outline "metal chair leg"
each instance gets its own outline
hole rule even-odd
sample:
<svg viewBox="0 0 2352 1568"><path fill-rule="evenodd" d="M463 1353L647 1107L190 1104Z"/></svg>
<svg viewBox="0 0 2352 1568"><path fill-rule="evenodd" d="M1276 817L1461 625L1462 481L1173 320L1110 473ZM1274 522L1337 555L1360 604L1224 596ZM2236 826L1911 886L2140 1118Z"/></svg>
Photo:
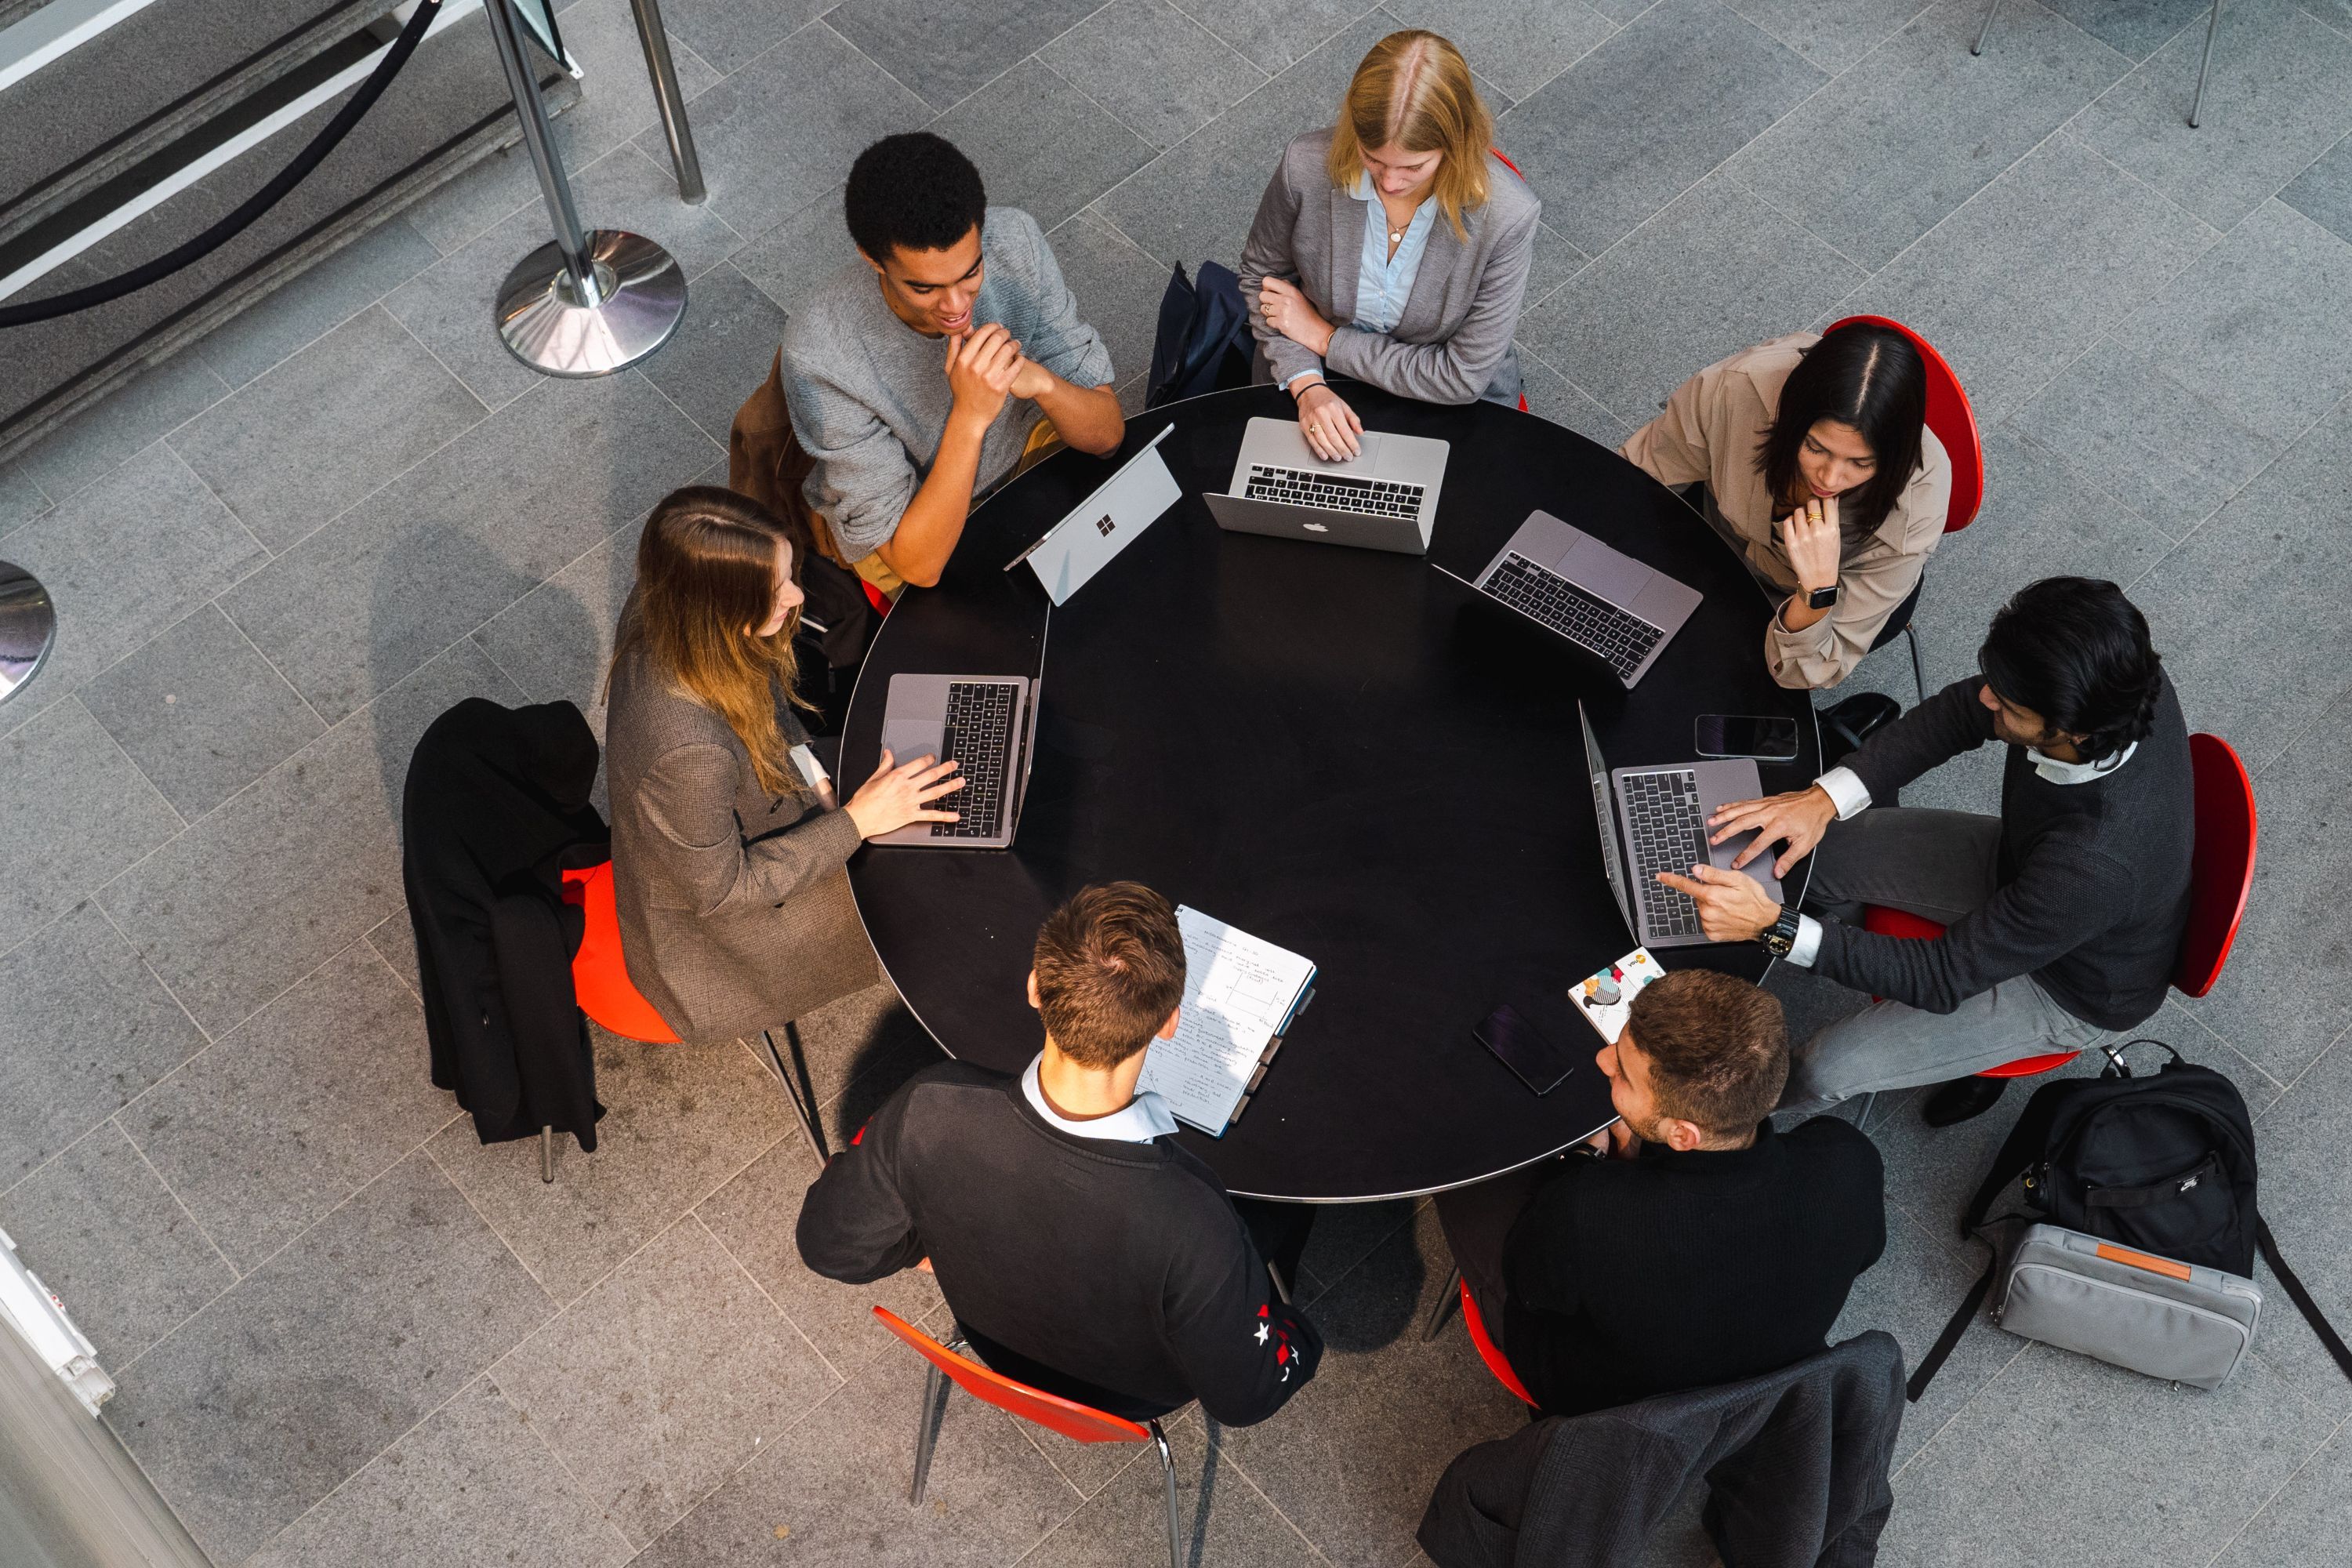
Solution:
<svg viewBox="0 0 2352 1568"><path fill-rule="evenodd" d="M811 1108L814 1104L814 1086L808 1086L807 1101L803 1100L802 1089L805 1080L804 1068L796 1075L794 1068L803 1065L803 1054L794 1024L787 1023L783 1028L793 1046L793 1065L789 1067L770 1029L761 1034L782 1084L794 1111L805 1142L821 1167L828 1158Z"/></svg>
<svg viewBox="0 0 2352 1568"><path fill-rule="evenodd" d="M2221 0L2214 0L2209 18L2209 28L2203 49L2198 83L2188 124L2193 129L2200 126L2202 95L2205 89L2221 8Z"/></svg>
<svg viewBox="0 0 2352 1568"><path fill-rule="evenodd" d="M554 1131L551 1124L542 1127L541 1137L541 1173L543 1184L551 1184L554 1179L556 1153L554 1139Z"/></svg>
<svg viewBox="0 0 2352 1568"><path fill-rule="evenodd" d="M1463 1282L1462 1272L1457 1263L1450 1270L1444 1288L1425 1323L1422 1338L1424 1342L1433 1339L1458 1304Z"/></svg>
<svg viewBox="0 0 2352 1568"><path fill-rule="evenodd" d="M1168 1535L1171 1568L1184 1568L1178 1487L1171 1449L1158 1419L1151 1419L1148 1426L1163 1468L1167 1507Z"/></svg>
<svg viewBox="0 0 2352 1568"><path fill-rule="evenodd" d="M1290 1286L1276 1265L1269 1260L1265 1266L1276 1296L1282 1304L1290 1305L1293 1299Z"/></svg>
<svg viewBox="0 0 2352 1568"><path fill-rule="evenodd" d="M2000 8L2000 0L1991 0L1978 38L1971 48L1972 55L1980 56L1991 26Z"/></svg>
<svg viewBox="0 0 2352 1568"><path fill-rule="evenodd" d="M1867 1136L1871 1115L1874 1110L1877 1090L1864 1092L1853 1124Z"/></svg>
<svg viewBox="0 0 2352 1568"><path fill-rule="evenodd" d="M929 1367L919 1419L913 1477L909 1493L909 1505L919 1505L924 1497L940 1417L943 1413L948 1380L940 1369L934 1363Z"/></svg>
<svg viewBox="0 0 2352 1568"><path fill-rule="evenodd" d="M1925 698L1923 663L1915 625L1906 622L1905 633L1908 645L1915 675L1915 686L1919 702L1924 703Z"/></svg>

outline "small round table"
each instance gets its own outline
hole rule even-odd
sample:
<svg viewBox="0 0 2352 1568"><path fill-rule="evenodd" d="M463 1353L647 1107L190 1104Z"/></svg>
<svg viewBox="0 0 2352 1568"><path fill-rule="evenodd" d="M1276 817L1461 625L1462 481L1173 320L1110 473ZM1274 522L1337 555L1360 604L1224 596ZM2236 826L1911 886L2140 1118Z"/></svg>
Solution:
<svg viewBox="0 0 2352 1568"><path fill-rule="evenodd" d="M1766 791L1800 788L1820 771L1809 696L1779 689L1764 669L1762 638L1770 606L1744 568L1685 502L1611 451L1549 422L1493 404L1435 407L1351 384L1345 391L1369 427L1447 440L1451 448L1427 558L1221 531L1199 495L1226 489L1248 418L1290 416L1288 396L1268 386L1199 397L1130 418L1118 457L1055 456L977 510L940 585L904 595L873 645L846 718L841 773L845 793L874 770L888 679L897 672L1032 675L1046 645L1034 769L1014 847L998 852L867 847L849 866L858 910L890 978L919 1019L950 1055L1007 1071L1024 1067L1043 1037L1024 987L1037 926L1084 883L1129 878L1315 962L1318 996L1285 1041L1244 1114L1221 1136L1179 1135L1237 1194L1346 1202L1425 1193L1496 1174L1562 1149L1611 1119L1606 1082L1586 1056L1598 1036L1569 1039L1578 1069L1538 1099L1473 1036L1499 1002L1568 986L1634 945L1604 878L1576 705L1583 698L1612 765L1689 761L1697 713L1785 714L1799 719L1800 757L1760 766ZM1706 601L1631 694L1545 633L1465 586L1538 507L1699 589ZM1186 494L1048 619L1049 601L1031 571L1003 567L1172 419L1160 451ZM1759 946L1670 949L1664 962L1761 979L1770 961Z"/></svg>

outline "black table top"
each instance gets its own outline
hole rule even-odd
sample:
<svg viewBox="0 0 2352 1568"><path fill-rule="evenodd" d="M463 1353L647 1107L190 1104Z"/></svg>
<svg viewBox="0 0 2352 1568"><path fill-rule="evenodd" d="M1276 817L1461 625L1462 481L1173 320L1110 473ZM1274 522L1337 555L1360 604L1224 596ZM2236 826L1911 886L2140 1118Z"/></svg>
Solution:
<svg viewBox="0 0 2352 1568"><path fill-rule="evenodd" d="M1800 788L1820 771L1808 694L1780 689L1765 670L1760 642L1770 607L1743 567L1684 502L1611 451L1549 422L1496 405L1431 406L1351 384L1347 395L1368 426L1452 443L1428 558L1222 532L1198 496L1225 488L1249 416L1289 416L1288 396L1269 386L1195 398L1130 419L1120 457L1055 456L976 510L940 586L906 594L874 642L845 723L844 789L874 769L888 678L895 673L1032 674L1050 604L1031 571L1001 569L1172 418L1161 453L1186 495L1051 617L1036 756L1015 847L998 852L866 847L849 865L857 907L890 978L929 1031L955 1057L1017 1071L1043 1038L1024 987L1037 925L1086 882L1130 878L1318 963L1318 997L1286 1038L1245 1113L1217 1140L1187 1129L1180 1137L1238 1194L1339 1202L1432 1191L1498 1173L1567 1146L1611 1119L1594 1036L1566 1021L1580 1067L1547 1097L1537 1098L1475 1038L1472 1028L1501 1002L1558 993L1635 945L1604 879L1575 707L1583 697L1612 766L1689 761L1697 713L1787 714L1800 719L1801 756L1760 766L1766 791ZM1538 506L1697 588L1706 599L1632 694L1545 633L1463 587ZM1664 962L1761 979L1769 959L1744 944L1670 949Z"/></svg>

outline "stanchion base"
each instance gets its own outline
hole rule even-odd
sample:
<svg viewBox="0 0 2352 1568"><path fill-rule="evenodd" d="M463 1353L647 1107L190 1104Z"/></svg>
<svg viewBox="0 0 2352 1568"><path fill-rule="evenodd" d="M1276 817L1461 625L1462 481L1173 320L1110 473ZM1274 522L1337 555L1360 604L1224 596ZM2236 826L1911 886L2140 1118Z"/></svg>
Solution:
<svg viewBox="0 0 2352 1568"><path fill-rule="evenodd" d="M566 377L594 377L620 370L656 352L675 331L687 305L687 281L676 260L656 242L630 232L599 229L586 236L604 299L593 307L580 304L558 245L551 242L530 253L509 272L499 292L495 314L501 339L519 360L545 374Z"/></svg>
<svg viewBox="0 0 2352 1568"><path fill-rule="evenodd" d="M56 609L42 584L26 570L0 560L0 701L4 701L28 683L40 669L53 647L56 636Z"/></svg>

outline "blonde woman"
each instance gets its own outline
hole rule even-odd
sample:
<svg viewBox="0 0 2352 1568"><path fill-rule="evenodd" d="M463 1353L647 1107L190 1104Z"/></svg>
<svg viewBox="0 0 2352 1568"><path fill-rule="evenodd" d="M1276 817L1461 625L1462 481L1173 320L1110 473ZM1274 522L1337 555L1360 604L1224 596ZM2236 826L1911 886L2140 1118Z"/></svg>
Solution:
<svg viewBox="0 0 2352 1568"><path fill-rule="evenodd" d="M608 681L607 757L615 894L625 966L631 982L683 1041L737 1039L787 1022L875 980L876 962L851 900L844 864L863 840L919 821L954 821L955 813L933 805L964 782L929 756L898 764L886 750L877 773L838 810L804 780L792 755L808 738L795 713L793 639L802 602L794 533L766 508L723 488L687 487L656 505L639 540L636 584L622 613Z"/></svg>
<svg viewBox="0 0 2352 1568"><path fill-rule="evenodd" d="M1358 66L1335 126L1300 135L1289 144L1263 197L1242 256L1241 289L1253 307L1257 373L1292 393L1309 447L1328 461L1358 454L1362 423L1325 376L1348 375L1404 396L1442 404L1517 400L1522 383L1512 340L1526 286L1541 203L1489 150L1494 122L1456 47L1438 35L1415 28L1383 37Z"/></svg>

